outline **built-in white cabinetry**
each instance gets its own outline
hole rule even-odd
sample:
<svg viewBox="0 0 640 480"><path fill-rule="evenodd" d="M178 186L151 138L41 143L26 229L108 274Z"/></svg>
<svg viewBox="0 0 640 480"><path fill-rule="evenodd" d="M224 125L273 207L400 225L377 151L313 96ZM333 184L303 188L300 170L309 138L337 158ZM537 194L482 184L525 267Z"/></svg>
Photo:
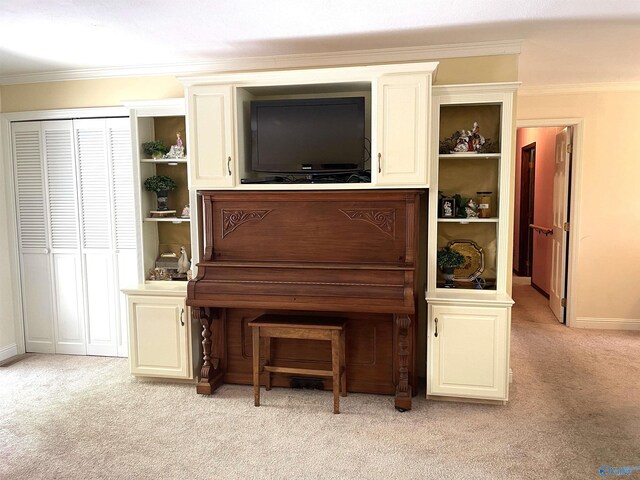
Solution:
<svg viewBox="0 0 640 480"><path fill-rule="evenodd" d="M164 280L152 279L150 274L163 259L162 254L173 254L179 257L183 246L191 259L193 246L198 245L199 233L190 220L198 217L197 191L188 189L188 170L193 157L198 155L190 134L186 136L185 99L167 99L153 101L130 101L125 104L129 108L132 134L128 149L133 152L134 193L137 228L138 257L136 261L136 285L122 290L122 294L126 296L126 316L128 320L130 371L135 376L193 380L194 365L198 363L193 358L199 351L197 342L201 340L196 330L192 332L190 315L185 305L187 280ZM169 176L176 184L176 189L169 192L167 206L173 212L164 217L157 217L151 212L158 210L156 193L144 190L145 179L158 175ZM169 147L177 142L176 133L184 139L185 158L149 158L142 147L147 141L160 141ZM214 105L220 97L202 95L196 102L201 112ZM209 134L203 136L198 146L208 149L214 148ZM186 205L190 205L190 217L181 215Z"/></svg>
<svg viewBox="0 0 640 480"><path fill-rule="evenodd" d="M480 304L456 302L452 304L430 304L429 309L429 333L427 348L429 352L427 394L431 395L496 400L508 400L508 389L510 317L510 307L487 306Z"/></svg>
<svg viewBox="0 0 640 480"><path fill-rule="evenodd" d="M154 377L165 377L179 379L193 379L193 368L190 319L186 308L184 294L178 292L176 297L167 292L155 292L146 296L141 292L133 292L128 297L130 349L129 356L131 373L135 375Z"/></svg>
<svg viewBox="0 0 640 480"><path fill-rule="evenodd" d="M189 180L191 189L239 188L245 189L356 188L428 187L427 139L430 135L430 101L432 78L437 66L434 62L420 63L243 73L181 78L186 87L188 136L191 147ZM371 170L369 182L343 184L338 183L242 184L242 179L260 175L251 169L251 120L248 107L252 100L269 100L341 97L360 96L365 97L365 149L369 157L364 160L365 170Z"/></svg>
<svg viewBox="0 0 640 480"><path fill-rule="evenodd" d="M229 85L194 86L188 91L189 143L191 147L190 189L213 187L234 187L234 172L236 168L234 144L233 88Z"/></svg>
<svg viewBox="0 0 640 480"><path fill-rule="evenodd" d="M119 286L135 282L135 231L129 121L125 118L39 121L12 123L12 140L18 220L18 233L21 267L21 288L27 352L127 356L126 327L121 312L123 298L119 292Z"/></svg>
<svg viewBox="0 0 640 480"><path fill-rule="evenodd" d="M413 75L399 75L385 75L377 80L377 148L378 146L376 184L383 186L423 186L428 184L427 175L428 168L427 155L427 131L428 109L431 85L430 75L421 74Z"/></svg>
<svg viewBox="0 0 640 480"><path fill-rule="evenodd" d="M430 172L427 283L428 320L427 325L427 394L432 399L440 396L503 401L508 400L510 318L512 301L509 295L510 257L509 241L512 213L510 206L511 190L511 169L514 161L513 140L514 99L517 85L512 84L487 84L433 87L433 135L430 144ZM446 282L437 265L438 251L447 248L457 249L465 258L465 263L454 271L454 280ZM468 198L487 207L479 216L455 203L447 213L443 207L443 201L454 198L460 199L467 204ZM477 148L468 138L484 143ZM463 145L471 146L468 152Z"/></svg>

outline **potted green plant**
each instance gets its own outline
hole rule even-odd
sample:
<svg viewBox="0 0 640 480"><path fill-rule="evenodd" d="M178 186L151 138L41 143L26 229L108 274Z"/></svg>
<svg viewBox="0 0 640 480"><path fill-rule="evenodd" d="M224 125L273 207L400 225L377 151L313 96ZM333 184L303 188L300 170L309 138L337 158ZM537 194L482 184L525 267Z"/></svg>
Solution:
<svg viewBox="0 0 640 480"><path fill-rule="evenodd" d="M142 146L143 151L152 158L157 159L161 158L170 151L169 149L162 141L155 140L143 143Z"/></svg>
<svg viewBox="0 0 640 480"><path fill-rule="evenodd" d="M465 263L465 257L460 253L447 247L440 249L437 253L437 264L445 278L445 288L454 288L453 277L454 279L454 270Z"/></svg>
<svg viewBox="0 0 640 480"><path fill-rule="evenodd" d="M154 176L147 178L144 182L145 190L155 192L157 196L158 206L158 211L167 211L167 204L168 192L177 188L177 185L175 181L169 177L162 175L158 176Z"/></svg>

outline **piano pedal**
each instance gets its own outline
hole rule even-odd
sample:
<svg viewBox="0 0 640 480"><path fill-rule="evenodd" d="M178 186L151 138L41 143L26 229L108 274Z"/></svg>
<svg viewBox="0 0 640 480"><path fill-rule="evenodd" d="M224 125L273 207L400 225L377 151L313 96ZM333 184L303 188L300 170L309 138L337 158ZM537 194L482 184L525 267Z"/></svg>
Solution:
<svg viewBox="0 0 640 480"><path fill-rule="evenodd" d="M290 377L290 388L305 389L320 390L324 390L324 384L322 380L317 378L301 377Z"/></svg>

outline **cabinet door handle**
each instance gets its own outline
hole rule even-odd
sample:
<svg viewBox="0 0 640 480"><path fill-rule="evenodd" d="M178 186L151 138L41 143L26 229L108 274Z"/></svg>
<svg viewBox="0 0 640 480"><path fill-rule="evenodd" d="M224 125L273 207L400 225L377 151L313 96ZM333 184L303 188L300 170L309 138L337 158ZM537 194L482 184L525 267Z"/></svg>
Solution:
<svg viewBox="0 0 640 480"><path fill-rule="evenodd" d="M185 325L183 320L184 308L181 308L180 315L180 320L181 326L184 326Z"/></svg>
<svg viewBox="0 0 640 480"><path fill-rule="evenodd" d="M227 168L228 174L230 177L232 173L231 172L230 165L231 161L231 157L229 155L227 162Z"/></svg>
<svg viewBox="0 0 640 480"><path fill-rule="evenodd" d="M381 153L378 153L378 173L381 173L382 170L381 165Z"/></svg>
<svg viewBox="0 0 640 480"><path fill-rule="evenodd" d="M438 320L439 319L435 318L435 331L434 336L437 337L438 337Z"/></svg>

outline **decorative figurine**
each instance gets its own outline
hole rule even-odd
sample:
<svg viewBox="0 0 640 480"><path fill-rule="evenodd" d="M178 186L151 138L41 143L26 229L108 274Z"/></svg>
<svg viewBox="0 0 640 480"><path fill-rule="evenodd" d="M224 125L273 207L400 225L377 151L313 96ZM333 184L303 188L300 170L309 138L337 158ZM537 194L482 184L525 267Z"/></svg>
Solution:
<svg viewBox="0 0 640 480"><path fill-rule="evenodd" d="M183 275L187 274L187 273L190 269L191 264L188 258L185 247L183 245L180 250L181 252L180 258L178 260L178 266L177 270L178 274Z"/></svg>
<svg viewBox="0 0 640 480"><path fill-rule="evenodd" d="M183 208L181 215L181 218L190 218L190 207L191 206L187 205Z"/></svg>
<svg viewBox="0 0 640 480"><path fill-rule="evenodd" d="M185 157L184 146L182 141L180 132L176 132L176 143L170 147L169 152L162 158L169 159L181 159Z"/></svg>
<svg viewBox="0 0 640 480"><path fill-rule="evenodd" d="M467 218L474 218L478 217L478 205L473 199L469 199L466 204L464 208L466 215Z"/></svg>

